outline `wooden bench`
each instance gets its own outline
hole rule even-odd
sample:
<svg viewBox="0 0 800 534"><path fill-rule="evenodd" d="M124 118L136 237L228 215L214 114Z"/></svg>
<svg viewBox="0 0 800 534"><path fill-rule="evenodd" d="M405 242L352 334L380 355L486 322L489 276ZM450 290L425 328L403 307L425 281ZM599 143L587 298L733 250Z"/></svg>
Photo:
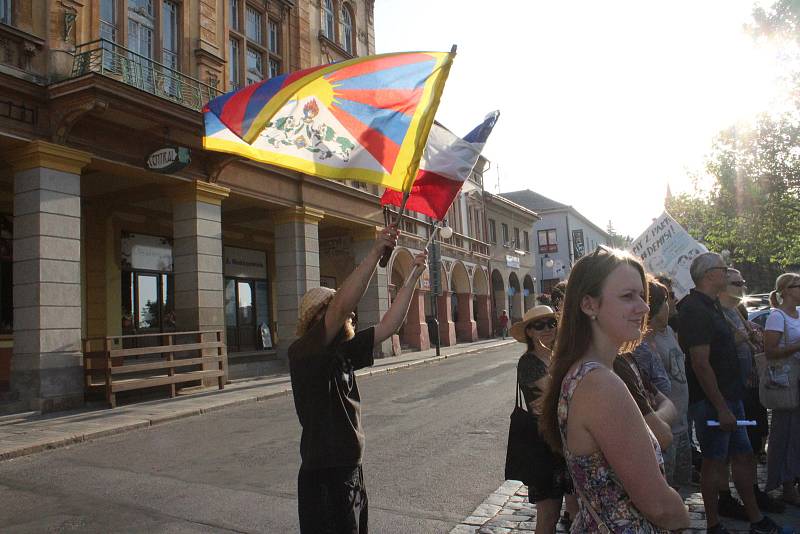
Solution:
<svg viewBox="0 0 800 534"><path fill-rule="evenodd" d="M120 392L169 385L171 398L176 396L178 384L216 378L219 389L223 389L227 375L227 352L223 337L223 329L202 331L113 336L83 340L85 383L87 391L100 389L104 391L106 399L112 408L116 406L116 393ZM126 344L155 343L156 345L122 349Z"/></svg>

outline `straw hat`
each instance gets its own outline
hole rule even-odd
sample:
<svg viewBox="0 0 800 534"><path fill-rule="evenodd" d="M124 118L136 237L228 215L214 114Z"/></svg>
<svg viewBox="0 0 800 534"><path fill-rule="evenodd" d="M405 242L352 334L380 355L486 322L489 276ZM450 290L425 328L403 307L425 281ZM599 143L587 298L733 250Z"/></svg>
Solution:
<svg viewBox="0 0 800 534"><path fill-rule="evenodd" d="M550 306L544 305L537 305L527 311L522 320L514 324L510 330L511 336L518 341L523 343L527 343L525 332L525 330L530 322L540 319L547 318L555 318L556 314Z"/></svg>
<svg viewBox="0 0 800 534"><path fill-rule="evenodd" d="M323 287L315 287L308 290L303 297L300 306L298 314L297 335L301 336L305 333L314 317L323 307L328 305L335 295L335 290Z"/></svg>

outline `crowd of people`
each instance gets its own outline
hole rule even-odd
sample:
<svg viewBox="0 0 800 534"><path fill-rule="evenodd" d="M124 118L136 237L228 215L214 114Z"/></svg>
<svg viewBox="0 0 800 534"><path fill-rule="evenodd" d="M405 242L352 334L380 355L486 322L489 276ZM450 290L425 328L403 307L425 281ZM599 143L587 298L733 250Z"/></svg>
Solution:
<svg viewBox="0 0 800 534"><path fill-rule="evenodd" d="M533 442L531 458L541 473L528 481L530 499L537 507L537 532L554 532L563 496L569 500L561 521L571 526L571 532L669 532L689 528L689 513L678 491L699 478L709 533L726 533L720 515L750 521L750 533L780 533L782 528L764 513L781 513L786 505L800 506L800 407L771 411L771 420L759 397L759 375L754 361L756 354L765 353L767 361L800 366L800 275L789 273L779 277L769 300L773 308L763 330L749 321L743 303L747 284L739 271L728 267L720 254L707 253L694 257L689 271L695 287L677 303L669 276L646 273L640 261L627 252L601 247L575 264L565 285L552 291L550 302L555 309L538 305L510 329L514 338L528 345L517 366L518 382L547 447ZM766 448L768 477L764 489L757 487L756 462ZM771 498L767 492L781 488L780 499ZM730 493L731 480L740 499Z"/></svg>
<svg viewBox="0 0 800 534"><path fill-rule="evenodd" d="M800 506L800 407L772 411L771 418L760 402L759 381L765 379L753 363L756 353L772 362L800 365L800 274L780 275L769 300L773 307L763 332L748 320L741 304L746 285L739 271L729 268L719 254L705 253L694 258L689 269L695 288L677 304L669 278L646 273L642 263L628 252L601 247L575 264L566 283L554 288L550 305L536 305L509 329L506 321L501 330L527 346L517 365L518 389L537 431L525 449L530 451L529 499L537 506L537 533L555 532L559 519L575 533L666 533L690 527L689 513L678 490L692 483L694 467L698 468L709 533L726 533L720 515L748 519L753 534L780 534L781 528L763 512L780 512L785 504ZM296 411L302 427L298 484L300 532L367 533L368 501L361 464L364 444L359 392L354 371L373 364L373 347L393 334L405 319L418 278L426 267L426 253L417 254L413 270L379 324L356 331L354 311L370 282L379 259L396 244L399 233L394 226L383 230L370 252L338 289L311 288L300 303L296 340L289 349L289 366ZM756 479L757 456L766 448L768 479L762 491ZM765 493L781 488L780 502ZM732 479L741 503L728 491Z"/></svg>

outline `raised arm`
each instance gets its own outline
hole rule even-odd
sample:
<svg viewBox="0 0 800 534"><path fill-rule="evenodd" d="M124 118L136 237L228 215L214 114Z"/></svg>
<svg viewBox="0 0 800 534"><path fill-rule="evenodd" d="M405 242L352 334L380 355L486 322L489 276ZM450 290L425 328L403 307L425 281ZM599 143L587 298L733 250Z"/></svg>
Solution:
<svg viewBox="0 0 800 534"><path fill-rule="evenodd" d="M383 229L366 257L345 280L342 285L337 291L325 314L325 345L330 344L339 332L345 321L352 313L365 292L379 260L387 248L394 248L399 232L395 226Z"/></svg>
<svg viewBox="0 0 800 534"><path fill-rule="evenodd" d="M376 325L374 333L374 342L376 345L388 338L396 332L402 324L406 317L413 294L415 290L417 281L424 271L426 267L427 252L423 252L416 255L412 272L412 275L408 281L398 292L391 306L378 325Z"/></svg>

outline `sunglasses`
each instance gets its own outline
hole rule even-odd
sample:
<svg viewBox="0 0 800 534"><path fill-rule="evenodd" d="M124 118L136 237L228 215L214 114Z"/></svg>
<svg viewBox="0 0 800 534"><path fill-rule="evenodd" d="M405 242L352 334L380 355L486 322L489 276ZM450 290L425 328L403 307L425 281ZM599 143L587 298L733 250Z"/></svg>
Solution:
<svg viewBox="0 0 800 534"><path fill-rule="evenodd" d="M730 281L729 284L736 287L743 287L746 285L746 281L744 280L740 280L742 281Z"/></svg>
<svg viewBox="0 0 800 534"><path fill-rule="evenodd" d="M531 323L528 326L533 328L538 331L540 331L546 328L555 329L557 326L557 321L551 318L551 319L542 320L538 320Z"/></svg>
<svg viewBox="0 0 800 534"><path fill-rule="evenodd" d="M789 285L788 288L796 288L800 287L800 284L791 284L793 285Z"/></svg>
<svg viewBox="0 0 800 534"><path fill-rule="evenodd" d="M706 272L709 272L715 270L721 270L728 271L729 269L728 267L724 266L718 266L716 267L712 267L706 270Z"/></svg>

